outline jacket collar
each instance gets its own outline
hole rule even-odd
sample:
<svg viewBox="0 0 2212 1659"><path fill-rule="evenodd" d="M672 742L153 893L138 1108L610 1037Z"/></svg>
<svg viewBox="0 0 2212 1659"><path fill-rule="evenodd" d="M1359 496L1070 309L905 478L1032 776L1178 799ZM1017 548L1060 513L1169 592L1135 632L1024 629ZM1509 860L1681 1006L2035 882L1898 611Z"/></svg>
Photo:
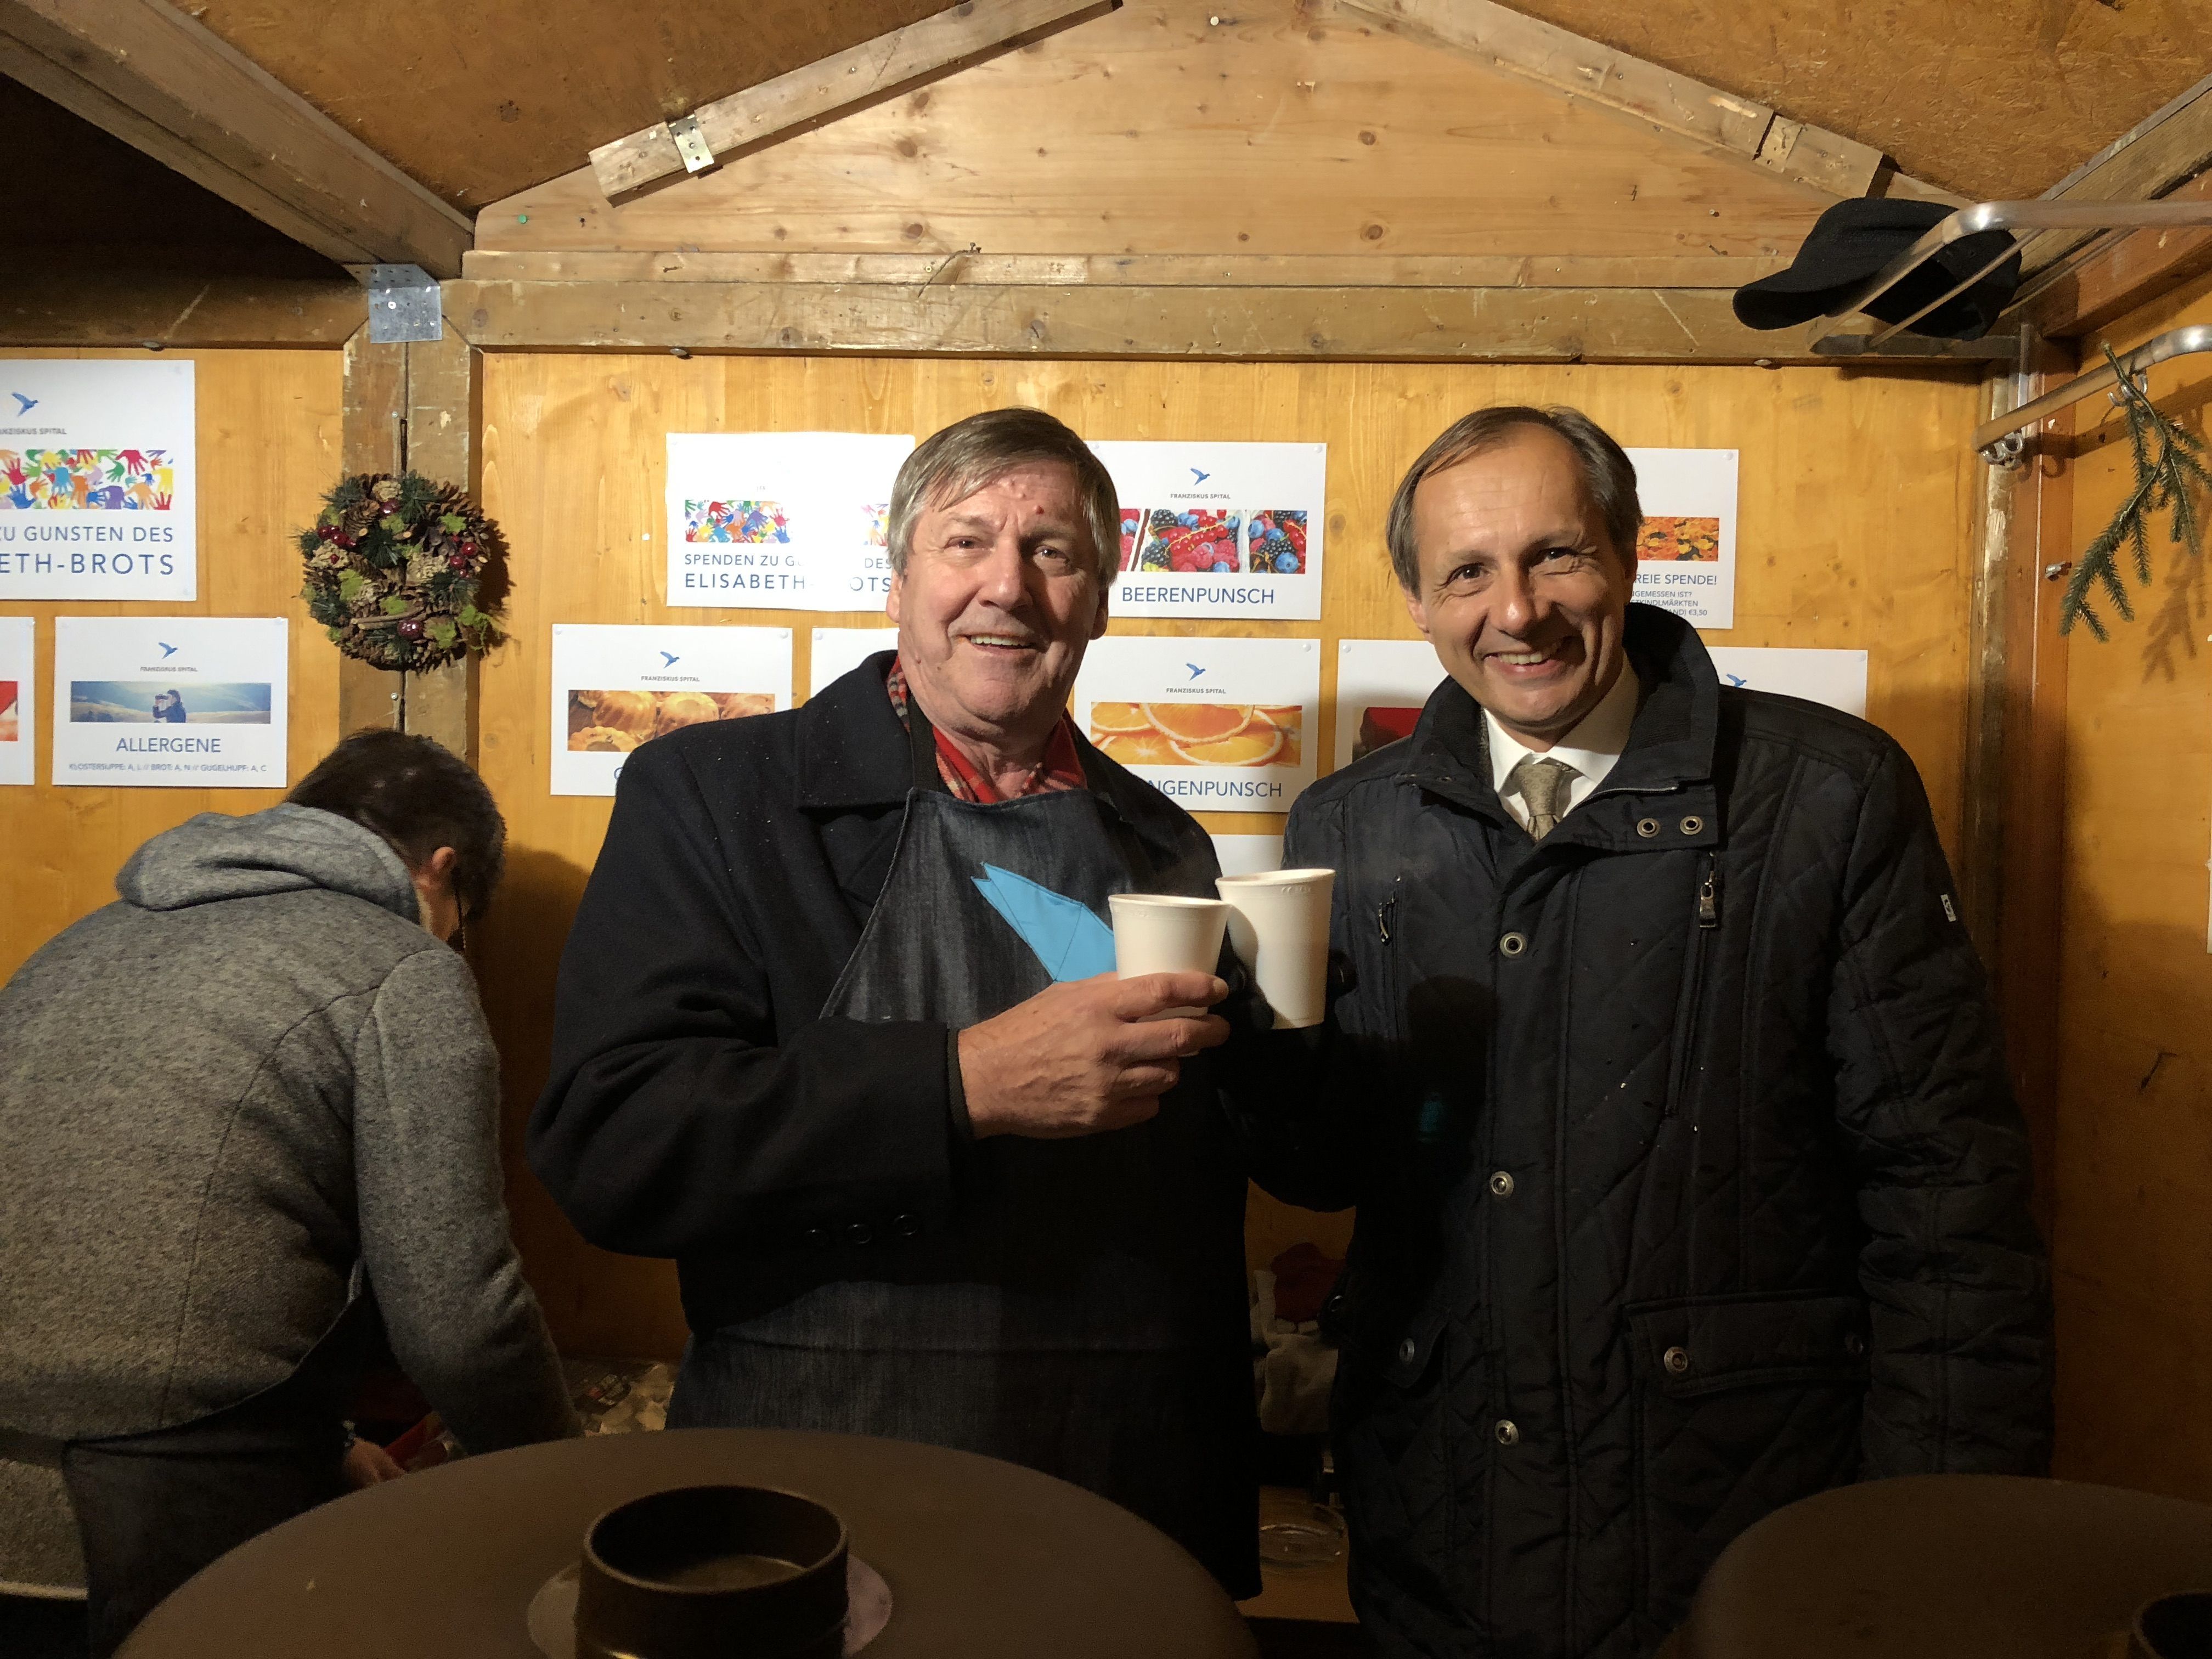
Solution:
<svg viewBox="0 0 2212 1659"><path fill-rule="evenodd" d="M908 737L884 688L894 652L877 653L810 699L796 714L797 804L801 809L848 810L901 805L907 798L915 775Z"/></svg>
<svg viewBox="0 0 2212 1659"><path fill-rule="evenodd" d="M803 810L845 811L900 805L906 801L916 775L912 735L891 705L884 686L895 652L877 653L811 699L797 712L797 805ZM1077 748L1091 791L1122 816L1129 816L1127 793L1135 781L1109 763L1078 732Z"/></svg>
<svg viewBox="0 0 2212 1659"><path fill-rule="evenodd" d="M1591 799L1614 795L1677 792L1711 783L1719 716L1719 678L1695 629L1669 612L1632 603L1625 614L1625 647L1644 687L1644 696L1620 761ZM1486 725L1479 704L1449 678L1432 693L1409 743L1406 776L1422 787L1474 809L1504 816L1490 779Z"/></svg>

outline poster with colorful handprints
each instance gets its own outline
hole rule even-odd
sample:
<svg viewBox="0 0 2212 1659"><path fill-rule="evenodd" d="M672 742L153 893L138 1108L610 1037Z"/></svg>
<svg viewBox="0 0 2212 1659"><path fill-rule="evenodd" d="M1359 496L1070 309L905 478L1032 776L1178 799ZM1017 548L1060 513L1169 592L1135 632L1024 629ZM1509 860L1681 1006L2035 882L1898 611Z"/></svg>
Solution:
<svg viewBox="0 0 2212 1659"><path fill-rule="evenodd" d="M669 434L666 455L666 600L670 605L871 612L882 610L890 586L886 525L892 481L915 442L910 436L814 432Z"/></svg>
<svg viewBox="0 0 2212 1659"><path fill-rule="evenodd" d="M769 714L792 707L793 631L788 628L704 627L556 624L552 629L550 793L556 795L612 795L628 757L644 744L684 728Z"/></svg>
<svg viewBox="0 0 2212 1659"><path fill-rule="evenodd" d="M52 780L57 785L280 788L288 781L289 623L282 617L137 617L56 618Z"/></svg>
<svg viewBox="0 0 2212 1659"><path fill-rule="evenodd" d="M1732 629L1735 584L1738 451L1632 447L1626 452L1636 468L1644 523L1638 538L1636 600L1673 611L1703 630Z"/></svg>
<svg viewBox="0 0 2212 1659"><path fill-rule="evenodd" d="M197 595L194 363L183 360L0 359L0 599L91 599L106 601L190 601Z"/></svg>
<svg viewBox="0 0 2212 1659"><path fill-rule="evenodd" d="M1134 617L1230 617L1249 620L1317 620L1321 614L1322 545L1326 502L1325 444L1103 441L1091 444L1114 478L1121 507L1119 571L1110 605L1115 615Z"/></svg>
<svg viewBox="0 0 2212 1659"><path fill-rule="evenodd" d="M1320 690L1320 645L1316 640L1110 635L1091 643L1074 687L1073 712L1078 726L1099 749L1188 809L1280 813L1316 775Z"/></svg>
<svg viewBox="0 0 2212 1659"><path fill-rule="evenodd" d="M0 786L30 785L34 782L35 716L34 702L34 622L28 617L0 617Z"/></svg>

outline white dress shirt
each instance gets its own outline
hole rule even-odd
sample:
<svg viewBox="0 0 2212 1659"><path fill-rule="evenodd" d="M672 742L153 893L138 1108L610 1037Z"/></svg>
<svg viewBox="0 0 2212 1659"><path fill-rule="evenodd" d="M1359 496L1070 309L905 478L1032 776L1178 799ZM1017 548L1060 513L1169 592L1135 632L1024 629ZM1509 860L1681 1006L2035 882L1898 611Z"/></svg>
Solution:
<svg viewBox="0 0 2212 1659"><path fill-rule="evenodd" d="M1589 796L1613 769L1626 747L1640 696L1640 686L1632 667L1624 659L1618 680L1597 706L1548 751L1532 750L1510 734L1485 709L1492 782L1506 810L1526 829L1529 812L1516 787L1508 794L1508 779L1523 759L1536 753L1558 760L1575 769L1562 818Z"/></svg>

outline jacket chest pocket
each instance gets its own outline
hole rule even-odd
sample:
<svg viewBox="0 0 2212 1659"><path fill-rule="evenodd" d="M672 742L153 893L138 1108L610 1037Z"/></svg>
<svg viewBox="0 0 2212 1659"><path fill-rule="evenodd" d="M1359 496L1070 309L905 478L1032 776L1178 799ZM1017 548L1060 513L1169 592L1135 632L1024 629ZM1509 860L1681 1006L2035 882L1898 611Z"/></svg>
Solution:
<svg viewBox="0 0 2212 1659"><path fill-rule="evenodd" d="M1680 1109L1693 1089L1704 1050L1702 1027L1710 958L1716 954L1721 920L1720 878L1716 854L1707 850L1698 857L1696 888L1685 959L1682 989L1670 1055L1664 1115L1672 1116Z"/></svg>

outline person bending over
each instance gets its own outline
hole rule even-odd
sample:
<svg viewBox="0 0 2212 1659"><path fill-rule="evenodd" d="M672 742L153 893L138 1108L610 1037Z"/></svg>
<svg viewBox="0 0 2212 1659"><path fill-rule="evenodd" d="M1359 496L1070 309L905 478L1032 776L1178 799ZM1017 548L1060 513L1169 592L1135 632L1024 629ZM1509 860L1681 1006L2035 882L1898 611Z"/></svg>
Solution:
<svg viewBox="0 0 2212 1659"><path fill-rule="evenodd" d="M244 817L204 814L141 847L118 877L118 898L49 941L0 992L0 1580L34 1583L69 1554L40 1525L74 1509L94 1656L110 1653L161 1597L228 1549L344 1490L343 1410L362 1361L356 1350L373 1295L397 1357L469 1452L576 1433L553 1348L507 1235L496 1146L496 1059L466 962L448 943L489 898L501 872L505 827L488 789L465 763L428 739L377 730L348 738L276 807ZM157 1006L143 995L149 973L167 988Z"/></svg>

